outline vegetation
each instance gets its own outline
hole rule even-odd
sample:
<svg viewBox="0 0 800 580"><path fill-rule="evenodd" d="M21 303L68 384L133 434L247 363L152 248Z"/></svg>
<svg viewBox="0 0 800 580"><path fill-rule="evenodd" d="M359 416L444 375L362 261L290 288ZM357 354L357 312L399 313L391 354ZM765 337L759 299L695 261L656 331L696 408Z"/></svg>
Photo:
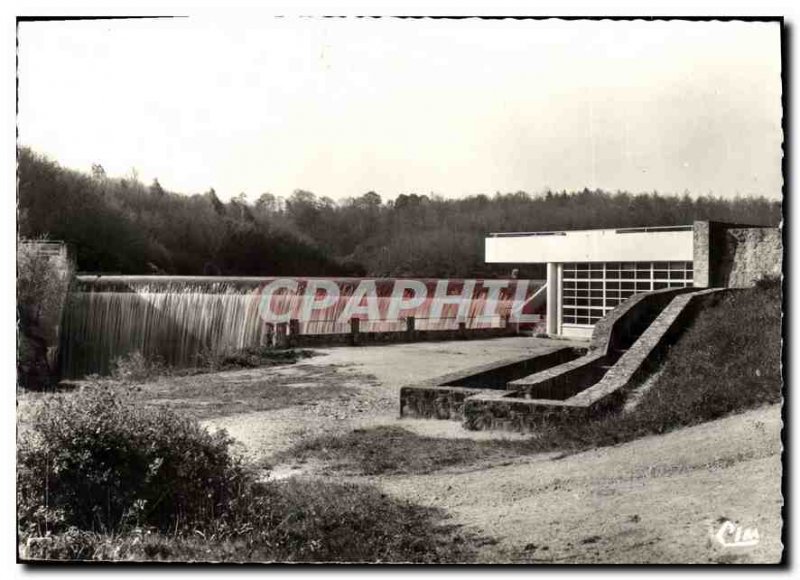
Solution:
<svg viewBox="0 0 800 580"><path fill-rule="evenodd" d="M454 526L440 525L442 512L389 498L373 487L312 481L259 482L256 473L231 452L231 438L223 431L211 434L193 421L165 409L156 412L140 405L129 395L98 385L73 394L51 396L42 400L29 425L21 431L17 454L18 476L17 496L20 555L25 559L127 559L131 560L424 562L469 561L475 540L460 534Z"/></svg>
<svg viewBox="0 0 800 580"><path fill-rule="evenodd" d="M324 436L303 442L279 456L276 460L319 458L329 463L331 469L373 474L392 473L421 473L487 460L497 461L528 454L552 451L573 452L595 447L611 445L715 419L762 405L780 403L782 395L782 306L780 281L764 281L756 287L729 294L714 307L701 311L692 325L672 348L654 385L644 393L633 411L609 416L605 419L571 425L554 425L525 440L487 441L455 440L422 437L401 428L380 427L366 430L356 430L342 436Z"/></svg>
<svg viewBox="0 0 800 580"><path fill-rule="evenodd" d="M60 322L61 313L70 279L69 272L60 272L57 264L47 255L38 251L35 244L17 242L17 300L18 342L17 364L18 384L26 388L43 388L49 386L52 375L48 358L48 350L55 346L56 335L55 330Z"/></svg>
<svg viewBox="0 0 800 580"><path fill-rule="evenodd" d="M314 356L314 351L303 349L277 349L264 346L251 346L236 351L219 353L199 352L195 365L187 368L167 366L159 357L148 358L136 351L115 359L112 366L111 379L127 383L140 383L166 376L190 376L199 374L241 369L293 364L300 360Z"/></svg>
<svg viewBox="0 0 800 580"><path fill-rule="evenodd" d="M19 150L19 224L21 234L30 237L46 234L71 244L76 251L79 271L134 274L338 275L461 277L507 275L512 265L485 265L482 240L489 232L687 224L698 218L776 226L781 220L781 203L760 198L721 199L710 196L689 197L602 191L548 192L538 195L519 192L446 199L436 195L401 194L389 201L372 191L340 202L299 189L285 200L266 192L251 203L243 193L224 204L212 189L202 194L182 195L165 190L157 181L146 187L134 177L110 179L98 165L92 175L66 169L24 147ZM542 277L541 266L518 265L521 276Z"/></svg>
<svg viewBox="0 0 800 580"><path fill-rule="evenodd" d="M474 464L482 460L495 461L517 457L527 449L525 442L517 440L492 440L478 441L467 439L454 439L421 436L397 426L380 426L372 428L357 429L342 435L329 434L300 442L290 449L274 456L273 463L290 462L301 463L311 458L325 462L327 469L340 472L360 473L365 475L396 474L423 474L454 467Z"/></svg>

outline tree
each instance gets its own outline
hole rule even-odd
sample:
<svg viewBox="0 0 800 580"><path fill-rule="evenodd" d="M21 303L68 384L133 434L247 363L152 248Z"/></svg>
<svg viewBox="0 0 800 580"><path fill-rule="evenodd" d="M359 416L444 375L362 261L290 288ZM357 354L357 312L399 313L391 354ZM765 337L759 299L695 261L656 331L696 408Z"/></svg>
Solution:
<svg viewBox="0 0 800 580"><path fill-rule="evenodd" d="M154 195L158 197L162 197L166 194L164 190L160 184L157 178L154 178L153 182L150 187L150 192Z"/></svg>
<svg viewBox="0 0 800 580"><path fill-rule="evenodd" d="M104 181L106 178L106 173L104 167L100 164L96 163L92 165L91 172L93 178L99 181Z"/></svg>

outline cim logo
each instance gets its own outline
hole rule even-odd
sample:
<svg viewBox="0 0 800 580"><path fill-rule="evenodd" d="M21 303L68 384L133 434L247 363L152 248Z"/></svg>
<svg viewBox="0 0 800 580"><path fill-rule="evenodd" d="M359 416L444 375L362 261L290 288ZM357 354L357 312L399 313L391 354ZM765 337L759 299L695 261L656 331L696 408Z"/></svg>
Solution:
<svg viewBox="0 0 800 580"><path fill-rule="evenodd" d="M715 535L715 539L724 547L751 547L757 545L760 539L758 530L754 527L745 527L729 520L725 520Z"/></svg>

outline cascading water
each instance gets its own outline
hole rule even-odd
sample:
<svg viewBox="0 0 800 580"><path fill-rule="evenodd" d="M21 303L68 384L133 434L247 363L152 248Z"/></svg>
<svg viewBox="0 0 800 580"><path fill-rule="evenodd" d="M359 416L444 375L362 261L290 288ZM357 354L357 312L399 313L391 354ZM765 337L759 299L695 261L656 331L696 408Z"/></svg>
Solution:
<svg viewBox="0 0 800 580"><path fill-rule="evenodd" d="M224 353L262 344L274 323L298 319L300 334L322 334L348 332L350 317L361 318L361 332L405 330L405 317L414 315L416 330L455 329L461 321L471 328L501 326L503 317L513 313L513 305L529 302L543 284L538 281L413 280L377 279L175 277L169 276L79 276L65 308L60 345L61 371L64 378L75 378L92 373L107 374L116 358L138 351L148 359L157 358L172 366L189 366L197 362L198 355ZM526 312L537 312L538 305Z"/></svg>

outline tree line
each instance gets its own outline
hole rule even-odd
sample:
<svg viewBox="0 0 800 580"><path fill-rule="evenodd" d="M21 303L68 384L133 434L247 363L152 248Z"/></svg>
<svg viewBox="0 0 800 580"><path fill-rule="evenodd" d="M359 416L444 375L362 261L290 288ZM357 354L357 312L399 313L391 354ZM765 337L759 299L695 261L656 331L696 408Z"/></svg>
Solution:
<svg viewBox="0 0 800 580"><path fill-rule="evenodd" d="M579 192L555 191L534 195L522 191L451 199L432 194L404 193L389 201L372 191L339 202L299 188L285 199L266 192L251 202L243 193L223 203L214 190L188 195L165 190L156 180L146 186L134 175L123 178L109 178L98 164L91 173L67 169L26 147L18 150L18 233L25 238L45 236L67 242L75 251L78 271L131 274L226 275L489 277L508 274L510 266L484 264L484 237L491 232L683 225L701 219L774 226L781 222L782 203L761 197L674 196L655 193L611 192L585 189ZM520 265L522 275L541 276L540 267Z"/></svg>

